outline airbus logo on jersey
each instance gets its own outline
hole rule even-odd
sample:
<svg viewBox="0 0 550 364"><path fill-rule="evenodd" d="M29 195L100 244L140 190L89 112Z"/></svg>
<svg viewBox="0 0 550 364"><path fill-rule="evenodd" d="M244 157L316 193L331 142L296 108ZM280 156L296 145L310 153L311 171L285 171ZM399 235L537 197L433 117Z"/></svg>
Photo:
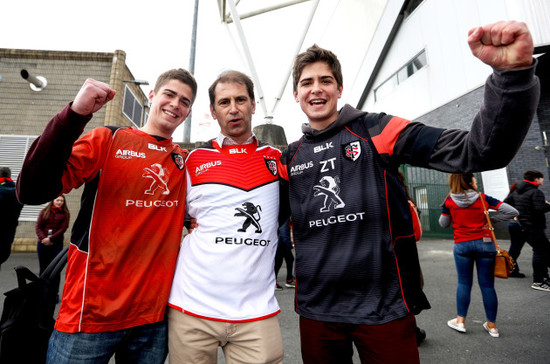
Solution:
<svg viewBox="0 0 550 364"><path fill-rule="evenodd" d="M229 149L229 154L247 154L247 152L246 148L233 148Z"/></svg>
<svg viewBox="0 0 550 364"><path fill-rule="evenodd" d="M301 174L306 170L314 166L313 160L308 162L297 165L291 167L290 171L290 175L293 176Z"/></svg>
<svg viewBox="0 0 550 364"><path fill-rule="evenodd" d="M167 149L164 147L158 146L154 144L150 143L148 143L148 148L152 150L163 151L163 152L167 152Z"/></svg>
<svg viewBox="0 0 550 364"><path fill-rule="evenodd" d="M328 149L333 148L333 142L328 142L323 145L315 146L313 150L314 150L314 153L317 153Z"/></svg>
<svg viewBox="0 0 550 364"><path fill-rule="evenodd" d="M260 214L261 210L261 205L255 205L250 202L245 202L242 204L242 208L240 207L235 208L238 212L234 214L234 216L243 217L245 218L241 228L236 231L241 232L246 232L250 225L252 225L256 228L255 233L261 233L262 229L259 222L261 218Z"/></svg>
<svg viewBox="0 0 550 364"><path fill-rule="evenodd" d="M116 158L127 159L132 159L133 157L140 158L146 158L146 154L143 152L137 152L132 150L128 150L118 149L115 155Z"/></svg>
<svg viewBox="0 0 550 364"><path fill-rule="evenodd" d="M324 196L324 206L320 208L320 212L327 212L331 210L331 208L335 209L339 209L345 207L344 201L338 196L340 189L338 185L339 181L338 177L324 176L320 180L318 185L313 186L314 194L315 197L320 196Z"/></svg>
<svg viewBox="0 0 550 364"><path fill-rule="evenodd" d="M197 176L208 171L210 168L221 165L222 164L221 160L216 160L218 161L208 162L203 164L195 168L195 175Z"/></svg>
<svg viewBox="0 0 550 364"><path fill-rule="evenodd" d="M352 161L356 161L359 157L361 154L361 146L359 141L353 141L343 146L344 156L347 159Z"/></svg>

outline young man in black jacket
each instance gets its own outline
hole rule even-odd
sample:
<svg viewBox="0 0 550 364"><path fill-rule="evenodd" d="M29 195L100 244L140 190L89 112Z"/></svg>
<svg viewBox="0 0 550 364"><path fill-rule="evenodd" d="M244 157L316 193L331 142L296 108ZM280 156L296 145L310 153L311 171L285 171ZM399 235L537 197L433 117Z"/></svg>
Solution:
<svg viewBox="0 0 550 364"><path fill-rule="evenodd" d="M518 183L517 188L503 201L513 206L519 211L518 221L524 231L524 235L527 242L533 248L533 257L532 261L533 269L533 281L531 288L542 291L550 292L550 284L548 270L548 264L550 261L550 243L545 233L546 225L545 213L550 211L550 205L546 200L543 192L538 187L544 184L544 176L540 171L532 170L524 172L524 180Z"/></svg>
<svg viewBox="0 0 550 364"><path fill-rule="evenodd" d="M419 363L415 334L415 314L430 306L421 289L418 258L408 202L397 175L398 166L404 163L454 173L487 170L506 166L517 152L528 130L538 103L540 84L534 75L533 42L525 23L509 21L474 28L469 33L468 41L473 54L495 69L487 81L484 102L469 131L439 129L389 115L363 112L346 104L339 112L336 105L343 89L341 66L336 56L330 51L314 46L296 57L293 72L295 98L308 118L309 123L302 126L304 137L290 145L281 158L283 166L281 175L288 183L290 208L293 221L296 256L296 309L300 317L301 349L304 363L351 363L354 343L363 362L386 362ZM284 181L282 193L286 191Z"/></svg>

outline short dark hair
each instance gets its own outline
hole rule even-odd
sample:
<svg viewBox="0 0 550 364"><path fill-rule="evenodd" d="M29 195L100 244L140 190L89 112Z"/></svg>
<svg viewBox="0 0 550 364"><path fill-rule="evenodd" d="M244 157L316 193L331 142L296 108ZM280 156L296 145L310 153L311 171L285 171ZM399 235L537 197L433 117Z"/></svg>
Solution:
<svg viewBox="0 0 550 364"><path fill-rule="evenodd" d="M250 77L243 73L239 71L233 70L229 70L221 73L208 89L210 104L213 108L215 105L215 89L218 83L237 83L245 85L247 89L248 94L252 102L255 101L254 90L254 86L253 82Z"/></svg>
<svg viewBox="0 0 550 364"><path fill-rule="evenodd" d="M297 55L293 67L293 91L297 91L298 83L303 69L310 64L317 62L325 62L330 68L336 81L338 89L343 85L343 78L341 65L336 55L332 52L330 50L324 49L315 44L310 47L304 52Z"/></svg>
<svg viewBox="0 0 550 364"><path fill-rule="evenodd" d="M11 169L8 167L0 167L0 177L12 178L11 177Z"/></svg>
<svg viewBox="0 0 550 364"><path fill-rule="evenodd" d="M531 181L533 181L538 178L544 178L544 176L542 172L535 170L529 170L525 172L523 176L525 180L533 182Z"/></svg>
<svg viewBox="0 0 550 364"><path fill-rule="evenodd" d="M181 68L169 70L163 73L158 77L154 88L154 92L157 93L163 85L173 79L178 80L187 85L191 88L193 94L193 98L191 101L191 105L195 101L197 92L197 83L193 75L188 71Z"/></svg>

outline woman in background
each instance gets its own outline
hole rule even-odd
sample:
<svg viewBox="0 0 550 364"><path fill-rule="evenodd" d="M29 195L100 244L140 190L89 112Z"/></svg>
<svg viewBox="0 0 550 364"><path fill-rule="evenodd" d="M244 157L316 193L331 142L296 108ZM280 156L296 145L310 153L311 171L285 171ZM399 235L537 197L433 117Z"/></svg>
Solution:
<svg viewBox="0 0 550 364"><path fill-rule="evenodd" d="M471 297L471 290L473 282L473 268L476 264L478 282L480 287L487 320L483 325L484 329L493 337L500 337L496 324L498 301L494 285L494 269L496 250L488 224L481 198L483 199L486 209L490 208L496 210L497 214L491 217L492 222L508 220L518 215L518 211L513 207L494 198L477 192L477 180L471 172L466 174L451 174L449 178L450 192L449 197L444 201L439 222L442 227L448 227L452 224L454 231L454 256L458 279L456 295L457 307L457 317L448 321L448 326L459 332L466 333L465 322Z"/></svg>
<svg viewBox="0 0 550 364"><path fill-rule="evenodd" d="M49 264L59 253L63 249L64 233L67 229L69 224L70 214L65 202L64 196L60 195L49 203L45 208L40 211L35 229L38 237L37 250L40 270L39 274L42 274ZM59 278L56 286L59 290Z"/></svg>

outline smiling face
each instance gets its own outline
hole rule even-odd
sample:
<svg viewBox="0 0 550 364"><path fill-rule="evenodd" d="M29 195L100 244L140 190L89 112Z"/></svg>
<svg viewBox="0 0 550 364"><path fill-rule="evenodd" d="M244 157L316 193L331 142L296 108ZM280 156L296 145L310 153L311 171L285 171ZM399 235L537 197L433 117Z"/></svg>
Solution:
<svg viewBox="0 0 550 364"><path fill-rule="evenodd" d="M53 200L53 206L58 207L62 207L64 204L65 200L63 196L60 196Z"/></svg>
<svg viewBox="0 0 550 364"><path fill-rule="evenodd" d="M300 103L301 108L308 118L310 125L313 129L321 130L325 128L337 119L337 104L338 100L341 96L343 86L338 87L337 82L330 68L327 63L319 61L308 65L304 67L299 78L294 95L296 101Z"/></svg>
<svg viewBox="0 0 550 364"><path fill-rule="evenodd" d="M212 117L217 120L220 126L222 134L233 139L236 143L243 143L252 135L251 124L252 116L255 111L255 101L251 99L245 85L237 82L219 82L215 88L215 97L214 104L210 106Z"/></svg>
<svg viewBox="0 0 550 364"><path fill-rule="evenodd" d="M149 134L163 137L169 139L175 130L187 117L191 111L191 107L193 98L193 92L190 86L176 79L171 79L156 92L151 90L149 97L151 106L148 120L145 126L141 130Z"/></svg>

